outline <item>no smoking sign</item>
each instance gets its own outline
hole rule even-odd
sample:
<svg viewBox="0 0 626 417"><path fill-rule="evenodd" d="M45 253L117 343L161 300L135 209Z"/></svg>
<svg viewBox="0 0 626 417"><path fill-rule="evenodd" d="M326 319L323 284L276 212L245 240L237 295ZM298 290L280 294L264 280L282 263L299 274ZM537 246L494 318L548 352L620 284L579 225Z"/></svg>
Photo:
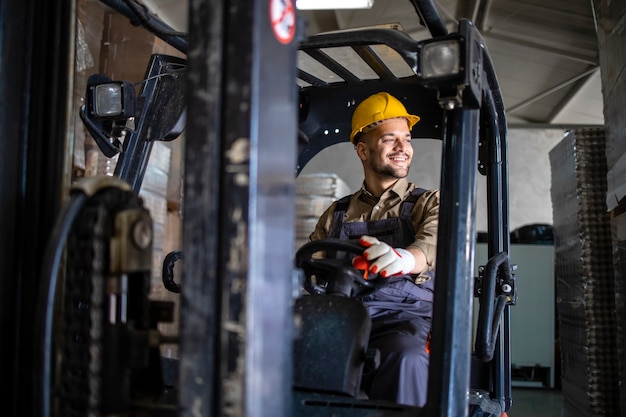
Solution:
<svg viewBox="0 0 626 417"><path fill-rule="evenodd" d="M278 41L284 44L290 43L294 37L296 25L295 9L293 0L270 0L270 18L273 31Z"/></svg>

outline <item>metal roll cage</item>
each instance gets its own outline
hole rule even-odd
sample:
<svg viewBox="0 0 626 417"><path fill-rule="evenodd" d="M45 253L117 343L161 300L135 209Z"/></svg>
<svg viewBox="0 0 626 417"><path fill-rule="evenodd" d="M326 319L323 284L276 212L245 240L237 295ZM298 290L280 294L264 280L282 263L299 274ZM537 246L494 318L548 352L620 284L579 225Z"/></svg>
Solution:
<svg viewBox="0 0 626 417"><path fill-rule="evenodd" d="M292 398L289 388L277 398L264 397L263 386L288 387L290 374L288 369L290 327L289 302L293 294L292 281L271 276L294 274L289 254L271 271L261 258L275 254L276 248L268 247L264 232L280 225L282 243L289 241L293 227L282 224L294 217L288 206L293 199L293 179L313 156L325 147L347 140L347 135L328 135L330 121L338 132L349 131L349 105L383 89L402 97L408 109L426 115L413 133L415 138L437 138L443 142L440 219L428 402L422 410L408 410L419 415L464 416L468 411L468 392L478 388L505 411L512 405L511 388L508 303L484 310L490 317L479 317L479 322L490 323L477 342L480 374L488 376L479 387L471 386L472 362L471 339L474 287L475 218L477 172L486 176L488 208L488 257L497 259L497 267L508 268L509 236L507 129L502 96L491 59L481 36L468 20L460 20L459 33L449 34L432 0L411 0L419 17L435 39L454 37L468 43L467 63L474 64L465 77L450 89L435 85L421 75L420 43L394 29L376 29L319 35L277 48L255 30L266 30L268 23L256 6L242 14L241 33L234 36L220 20L227 15L221 2L209 12L200 0L191 0L190 39L205 39L203 46L190 46L186 34L177 33L157 19L138 13L133 0L100 0L107 5L140 24L184 54L197 47L189 61L187 148L199 150L195 155L186 155L186 176L184 240L186 271L181 310L181 402L192 402L200 397L212 411L234 407L218 394L226 382L248 389L244 408L257 407L259 415L288 415ZM144 136L125 144L119 163L127 181L138 191L150 149ZM364 81L323 52L326 48L352 46L378 77ZM412 76L395 76L370 46L383 44L396 51L413 71ZM245 280L249 292L261 292L271 284L280 295L270 318L267 303L233 293L234 280ZM294 65L300 51L342 77L340 83L329 83ZM282 125L284 131L294 133L291 145L258 134L279 135L281 131L270 124L287 107L295 119ZM225 157L239 139L246 138L250 158L242 162ZM230 40L244 46L244 59L253 63L247 68L236 67L234 53L223 46ZM265 72L259 61L276 55L289 64L275 75ZM277 169L270 161L295 154L298 132L301 138L297 161L290 169ZM241 91L232 92L223 87L227 77L246 79ZM234 363L244 355L250 362L244 372L226 366L219 359ZM251 266L229 264L231 254L249 257ZM252 104L241 113L248 122L241 124L235 110L242 100ZM305 82L296 94L293 85L281 86L281 77ZM258 333L262 327L279 333L268 342ZM253 327L239 316L247 311L259 318ZM228 322L230 335L224 338L220 323ZM235 241L234 235L241 238L242 223L249 241ZM244 185L236 175L247 173L251 182ZM481 302L495 302L499 289L490 297L482 297ZM265 384L252 378L258 374L268 375ZM269 77L268 85L251 85L264 77ZM260 98L279 105L263 108ZM285 218L272 217L272 210L285 212ZM216 62L205 59L209 53L216 54ZM489 275L489 284L500 278ZM445 101L457 94L457 102ZM502 275L511 281L510 271ZM279 358L268 358L276 351ZM201 89L212 94L199 95Z"/></svg>

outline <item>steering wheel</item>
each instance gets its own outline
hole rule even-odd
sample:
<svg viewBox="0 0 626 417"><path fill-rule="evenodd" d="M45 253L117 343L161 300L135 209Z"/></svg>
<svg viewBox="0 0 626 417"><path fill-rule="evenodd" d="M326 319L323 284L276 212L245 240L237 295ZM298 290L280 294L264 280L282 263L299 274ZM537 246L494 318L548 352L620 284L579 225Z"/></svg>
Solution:
<svg viewBox="0 0 626 417"><path fill-rule="evenodd" d="M374 292L386 284L386 280L377 274L370 274L367 280L363 277L362 272L353 267L352 258L347 254L361 255L365 248L354 241L339 239L322 239L306 243L295 254L296 266L305 272L304 287L310 294L334 294L357 298L365 296ZM314 253L321 251L338 253L338 258L313 258ZM340 253L345 252L345 257Z"/></svg>

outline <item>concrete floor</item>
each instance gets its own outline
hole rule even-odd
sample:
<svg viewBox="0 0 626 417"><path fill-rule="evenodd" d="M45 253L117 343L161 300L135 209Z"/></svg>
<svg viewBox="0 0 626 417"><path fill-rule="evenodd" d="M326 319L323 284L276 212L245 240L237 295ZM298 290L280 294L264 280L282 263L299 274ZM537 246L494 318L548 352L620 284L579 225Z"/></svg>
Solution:
<svg viewBox="0 0 626 417"><path fill-rule="evenodd" d="M560 417L563 403L563 398L561 390L555 389L527 388L520 388L514 387L512 391L512 397L513 401L512 406L508 413L508 417Z"/></svg>

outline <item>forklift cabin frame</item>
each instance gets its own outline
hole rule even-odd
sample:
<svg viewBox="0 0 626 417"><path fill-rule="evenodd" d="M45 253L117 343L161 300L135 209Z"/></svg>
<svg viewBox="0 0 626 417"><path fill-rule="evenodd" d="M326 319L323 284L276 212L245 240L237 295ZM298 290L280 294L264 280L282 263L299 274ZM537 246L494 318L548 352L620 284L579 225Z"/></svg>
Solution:
<svg viewBox="0 0 626 417"><path fill-rule="evenodd" d="M257 0L206 1L190 0L189 42L162 23L138 19L152 32L188 55L186 147L183 240L186 261L181 310L180 404L191 405L182 415L291 415L293 398L291 387L292 306L298 273L293 269L294 178L314 155L328 146L348 140L349 122L354 105L376 91L387 91L403 100L408 110L423 117L413 131L413 137L442 139L441 199L428 401L423 409L409 409L409 415L467 416L472 368L471 336L474 277L476 182L478 172L486 176L488 207L488 256L508 268L509 237L507 135L503 101L493 66L483 39L470 21L460 20L457 32L449 33L432 0L410 0L420 21L430 30L434 41L451 40L460 44L462 64L457 75L437 80L424 76L422 52L429 41L418 42L396 29L369 29L323 34L304 39L293 1ZM501 276L476 281L489 284L490 294L481 297L480 331L476 342L481 390L505 412L511 405L511 389L508 305L515 302L511 295L495 309L481 306L503 296ZM133 189L139 190L152 139L139 135L126 141L119 163ZM377 76L363 80L327 53L330 48L351 48ZM304 54L340 77L340 82L328 82L302 66L296 69L297 54ZM379 45L394 51L412 71L410 75L397 76L376 51ZM136 9L126 0L101 0L136 22ZM505 284L515 285L510 273L504 274ZM366 415L386 415L382 409Z"/></svg>

